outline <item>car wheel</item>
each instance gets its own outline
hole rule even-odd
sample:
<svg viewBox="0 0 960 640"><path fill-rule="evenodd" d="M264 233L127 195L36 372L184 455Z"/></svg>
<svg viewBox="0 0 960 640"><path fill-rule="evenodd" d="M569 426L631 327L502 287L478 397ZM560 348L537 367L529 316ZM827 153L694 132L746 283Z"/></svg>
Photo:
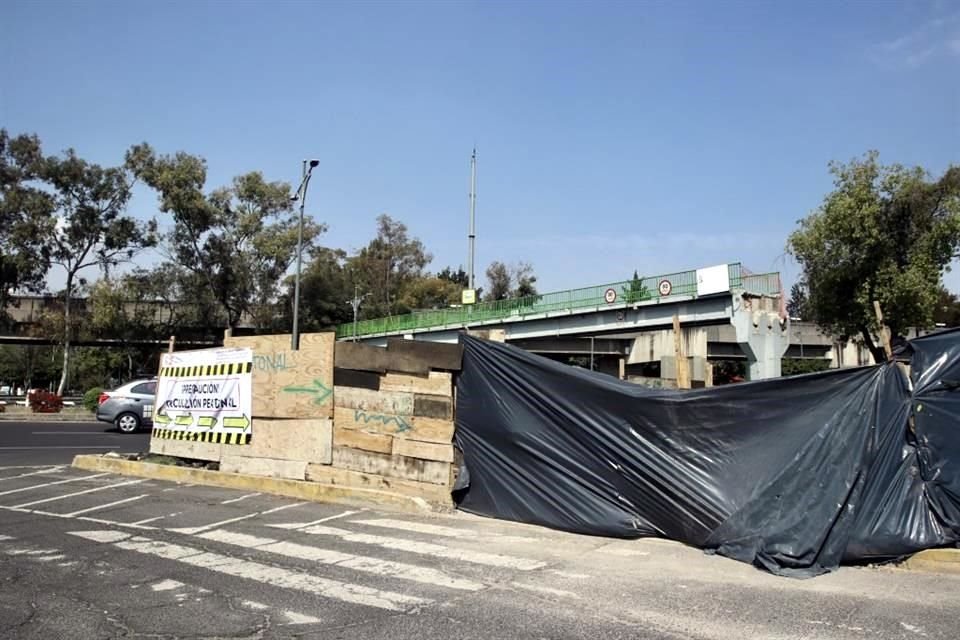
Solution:
<svg viewBox="0 0 960 640"><path fill-rule="evenodd" d="M140 418L136 415L132 413L123 413L117 417L115 423L120 432L125 433L133 433L139 429L140 425Z"/></svg>

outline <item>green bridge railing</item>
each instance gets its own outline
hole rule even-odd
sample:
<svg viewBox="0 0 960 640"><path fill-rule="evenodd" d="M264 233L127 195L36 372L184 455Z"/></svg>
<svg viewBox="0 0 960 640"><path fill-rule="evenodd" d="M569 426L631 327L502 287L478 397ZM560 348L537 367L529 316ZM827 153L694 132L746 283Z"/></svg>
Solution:
<svg viewBox="0 0 960 640"><path fill-rule="evenodd" d="M492 301L443 309L411 312L407 314L364 320L357 323L356 336L391 334L447 326L463 327L495 320L520 319L526 316L564 310L574 310L599 307L615 307L650 301L658 302L680 297L697 297L696 269L682 272L642 278L639 283L628 280L597 286L529 296L521 298ZM776 295L780 293L779 273L753 275L746 272L739 263L730 263L728 267L731 289L743 289L757 294ZM344 323L336 328L336 338L353 338L354 323ZM669 293L662 296L659 286L665 280L671 284ZM605 296L611 288L616 294L615 302L608 302Z"/></svg>

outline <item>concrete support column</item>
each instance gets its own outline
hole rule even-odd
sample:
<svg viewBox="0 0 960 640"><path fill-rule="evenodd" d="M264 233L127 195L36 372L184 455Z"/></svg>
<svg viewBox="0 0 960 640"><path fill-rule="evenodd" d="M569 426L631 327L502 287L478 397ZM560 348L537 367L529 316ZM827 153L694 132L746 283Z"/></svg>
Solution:
<svg viewBox="0 0 960 640"><path fill-rule="evenodd" d="M775 306L779 303L775 299L742 297L742 304L735 309L731 321L735 328L738 344L748 359L747 374L748 380L756 380L781 377L781 359L789 346L789 320L782 320Z"/></svg>

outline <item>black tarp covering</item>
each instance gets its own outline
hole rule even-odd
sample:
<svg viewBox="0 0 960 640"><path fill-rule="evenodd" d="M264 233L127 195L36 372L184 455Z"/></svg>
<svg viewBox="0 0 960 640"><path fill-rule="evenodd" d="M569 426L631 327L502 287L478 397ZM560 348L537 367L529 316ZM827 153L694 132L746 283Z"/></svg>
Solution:
<svg viewBox="0 0 960 640"><path fill-rule="evenodd" d="M914 390L895 364L842 370L682 392L644 388L603 375L557 363L510 346L463 336L463 366L457 382L456 441L464 456L463 489L454 493L461 510L582 533L621 537L659 536L677 540L785 575L811 576L849 562L895 558L925 548L956 543L960 538L960 393L960 332L947 332L912 341Z"/></svg>

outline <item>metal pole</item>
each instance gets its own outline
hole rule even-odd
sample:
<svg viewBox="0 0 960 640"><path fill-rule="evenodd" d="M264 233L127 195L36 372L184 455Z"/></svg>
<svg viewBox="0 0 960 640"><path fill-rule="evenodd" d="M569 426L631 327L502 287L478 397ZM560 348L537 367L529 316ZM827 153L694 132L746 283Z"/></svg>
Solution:
<svg viewBox="0 0 960 640"><path fill-rule="evenodd" d="M590 370L593 371L594 369L594 342L595 338L591 335L590 342Z"/></svg>
<svg viewBox="0 0 960 640"><path fill-rule="evenodd" d="M471 182L470 203L469 238L468 261L468 289L475 289L475 239L476 235L475 222L476 195L476 150L474 147L471 159Z"/></svg>
<svg viewBox="0 0 960 640"><path fill-rule="evenodd" d="M353 342L357 342L358 319L359 297L359 290L358 285L355 284L355 295L352 301L353 313Z"/></svg>
<svg viewBox="0 0 960 640"><path fill-rule="evenodd" d="M291 337L291 349L295 351L299 349L299 315L300 287L302 260L303 229L306 193L313 166L307 168L308 161L303 159L302 172L302 181L299 194L300 204L296 261L292 332Z"/></svg>

